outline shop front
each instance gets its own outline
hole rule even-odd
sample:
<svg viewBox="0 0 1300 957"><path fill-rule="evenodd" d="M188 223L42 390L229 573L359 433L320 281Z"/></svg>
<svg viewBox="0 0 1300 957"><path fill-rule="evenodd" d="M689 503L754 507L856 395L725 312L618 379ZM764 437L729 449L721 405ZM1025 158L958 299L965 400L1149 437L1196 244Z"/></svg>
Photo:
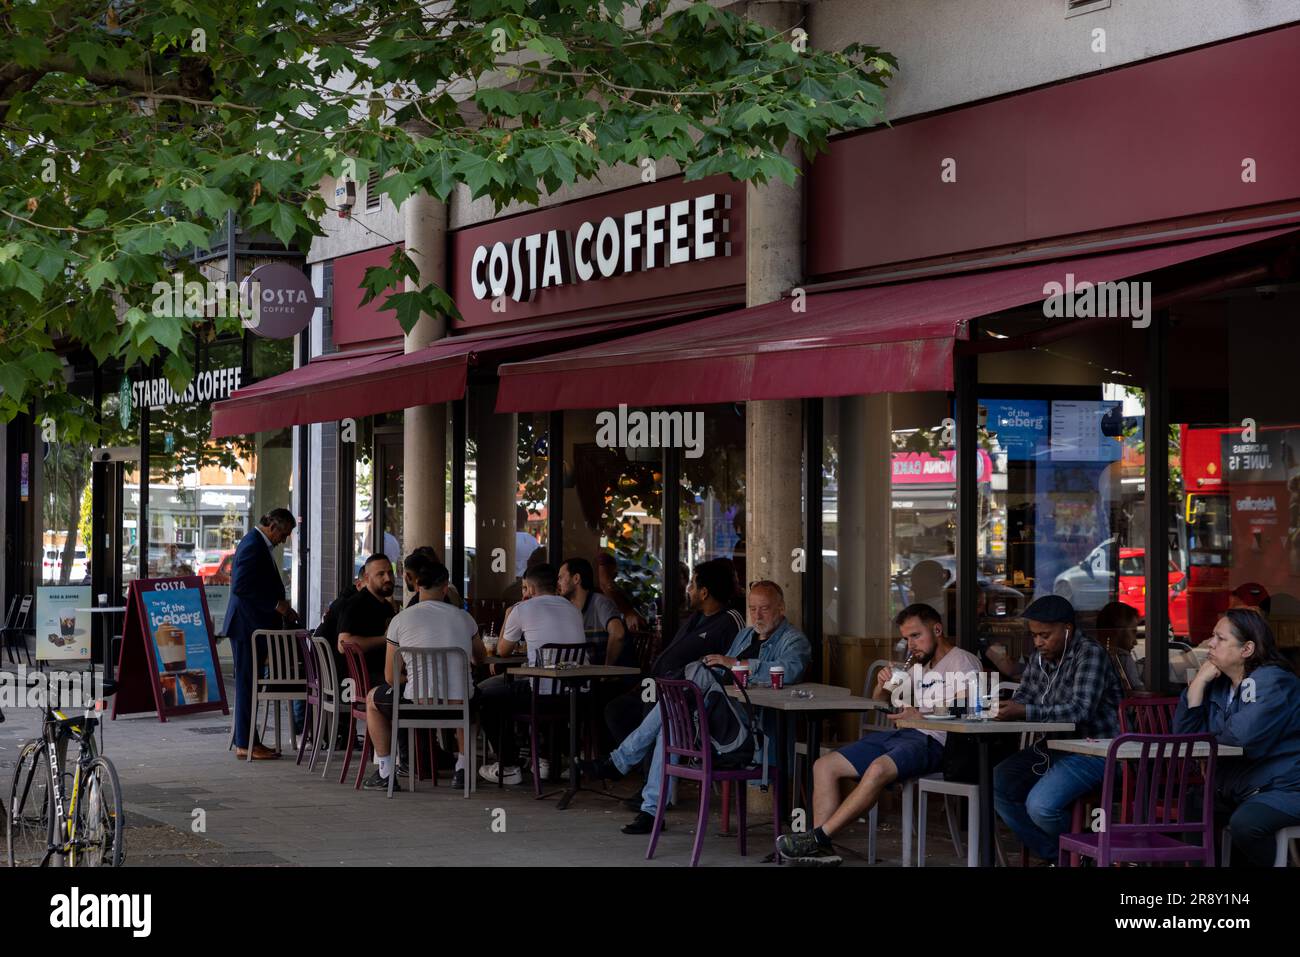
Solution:
<svg viewBox="0 0 1300 957"><path fill-rule="evenodd" d="M218 336L200 317L181 345L194 370L189 382L173 384L161 362L140 363L126 370L79 353L64 357L69 394L61 407L40 407L8 431L29 475L25 494L11 504L6 528L14 550L4 569L8 596L32 595L37 660L103 662L106 635L119 633L121 621L76 610L99 606L120 607L130 583L136 579L197 576L205 583L215 630L220 632L228 598L234 549L241 537L271 508L298 504L296 439L291 428L255 430L217 440L211 436L211 407L237 390L293 367L296 330L270 320L257 332ZM277 557L291 595L302 581L296 538ZM268 248L256 243L239 246L241 272L268 261ZM286 289L262 271L263 291L271 296ZM286 263L290 283L300 290L307 280L295 266ZM299 311L304 325L315 305L307 301ZM223 249L202 262L226 257Z"/></svg>
<svg viewBox="0 0 1300 957"><path fill-rule="evenodd" d="M445 281L463 316L444 339L407 352L399 338L340 336L332 353L217 405L214 434L321 422L323 470L312 470L314 520L337 529L337 567L308 616L317 616L366 552L440 545L467 600L489 620L514 597L528 560L605 556L628 609L671 630L685 608L682 570L714 556L732 559L741 582L773 578L785 588L791 618L813 639L818 674L860 687L867 663L893 652L892 615L912 600L934 604L960 642L1012 677L1030 652L1018 615L1035 596L1062 594L1098 635L1119 602L1137 611L1145 687L1159 690L1183 679L1210 620L1242 583L1264 585L1288 648L1296 546L1293 431L1300 420L1286 388L1283 321L1297 294L1293 270L1300 205L1293 125L1282 102L1262 97L1243 110L1213 78L1232 75L1260 90L1299 70L1300 32L1290 27L841 138L807 170L806 188L780 195L804 229L777 233L766 219L770 187L667 179L449 231ZM414 541L399 519L414 507L402 478L427 464L412 458L404 417L432 404L446 429L446 467L436 540ZM1242 157L1206 156L1206 143L1252 142L1252 168L1273 170L1267 180L1243 178ZM764 255L783 242L800 271L774 294ZM940 177L944 157L957 158L956 180ZM332 329L356 329L356 317L338 315Z"/></svg>

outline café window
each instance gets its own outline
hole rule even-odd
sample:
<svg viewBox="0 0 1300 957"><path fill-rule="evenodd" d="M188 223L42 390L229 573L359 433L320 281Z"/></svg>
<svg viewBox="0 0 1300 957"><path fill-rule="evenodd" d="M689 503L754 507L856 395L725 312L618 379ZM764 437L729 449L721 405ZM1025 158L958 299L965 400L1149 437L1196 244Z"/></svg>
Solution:
<svg viewBox="0 0 1300 957"><path fill-rule="evenodd" d="M1290 350L1276 346L1292 341L1295 311L1300 307L1300 286L1289 284L1241 288L1171 307L1167 357L1170 397L1170 541L1172 558L1167 599L1172 630L1179 644L1170 647L1170 675L1180 683L1204 660L1204 644L1222 612L1232 607L1255 607L1265 612L1283 654L1295 660L1300 654L1300 398L1293 387Z"/></svg>
<svg viewBox="0 0 1300 957"><path fill-rule="evenodd" d="M988 509L980 512L977 607L978 645L985 662L1011 680L1017 679L1034 652L1020 614L1028 603L1047 594L1070 600L1083 630L1093 635L1115 656L1144 660L1146 495L1146 398L1143 386L1150 335L1121 319L1110 326L1060 338L1045 347L1012 349L980 355L978 405L981 461L987 453L993 463ZM1042 306L980 319L978 338L1017 338L1043 327ZM1137 617L1135 628L1117 626L1125 614Z"/></svg>

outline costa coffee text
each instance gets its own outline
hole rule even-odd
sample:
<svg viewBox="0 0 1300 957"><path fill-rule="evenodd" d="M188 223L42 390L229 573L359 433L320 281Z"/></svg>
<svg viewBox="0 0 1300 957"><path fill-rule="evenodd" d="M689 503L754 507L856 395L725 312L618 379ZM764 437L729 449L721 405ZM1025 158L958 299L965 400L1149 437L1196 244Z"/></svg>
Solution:
<svg viewBox="0 0 1300 957"><path fill-rule="evenodd" d="M582 223L573 234L566 230L551 230L475 248L470 264L472 293L479 300L507 295L515 301L531 301L536 290L729 255L731 245L726 240L730 224L725 212L731 207L729 194L705 194L689 200L683 200Z"/></svg>

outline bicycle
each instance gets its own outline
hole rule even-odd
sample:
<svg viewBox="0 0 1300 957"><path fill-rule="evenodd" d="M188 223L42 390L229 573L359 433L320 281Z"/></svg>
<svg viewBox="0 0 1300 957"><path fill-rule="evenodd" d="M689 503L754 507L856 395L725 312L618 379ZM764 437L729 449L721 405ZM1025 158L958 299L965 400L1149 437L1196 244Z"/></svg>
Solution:
<svg viewBox="0 0 1300 957"><path fill-rule="evenodd" d="M26 742L21 748L10 789L6 827L7 858L10 868L40 859L37 866L48 866L56 854L64 866L121 866L124 856L122 799L117 773L110 759L98 753L93 732L101 720L94 713L102 708L102 699L90 702L83 716L68 717L46 704L41 737ZM67 760L67 743L77 742L78 754L69 771ZM107 682L102 697L113 694L112 682Z"/></svg>

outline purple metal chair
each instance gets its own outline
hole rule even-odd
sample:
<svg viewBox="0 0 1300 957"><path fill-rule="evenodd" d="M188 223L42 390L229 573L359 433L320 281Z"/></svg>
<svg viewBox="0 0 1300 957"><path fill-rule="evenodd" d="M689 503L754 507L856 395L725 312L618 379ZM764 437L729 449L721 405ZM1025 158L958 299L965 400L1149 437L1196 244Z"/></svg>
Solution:
<svg viewBox="0 0 1300 957"><path fill-rule="evenodd" d="M317 658L311 632L306 630L297 636L298 649L303 662L306 676L306 706L304 714L303 729L299 736L299 748L295 765L301 765L306 751L306 745L309 733L313 743L313 753L319 736L323 714L321 706L321 684Z"/></svg>
<svg viewBox="0 0 1300 957"><path fill-rule="evenodd" d="M1130 775L1132 794L1124 794L1120 804L1129 803L1126 813L1116 814L1109 800L1102 826L1097 832L1085 831L1060 835L1059 863L1064 866L1071 854L1095 859L1099 867L1108 867L1115 863L1200 863L1208 867L1214 867L1213 782L1217 745L1211 734L1167 735L1125 734L1113 739L1108 750L1101 794L1114 796L1117 773L1123 763L1136 764ZM1135 759L1120 759L1117 752L1127 743L1140 747L1140 754ZM1209 758L1193 758L1193 749L1198 742L1208 744ZM1199 811L1190 799L1199 789L1201 798ZM1190 843L1185 838L1200 835L1200 843Z"/></svg>
<svg viewBox="0 0 1300 957"><path fill-rule="evenodd" d="M346 779L355 745L356 724L360 721L365 730L359 768L355 783L355 789L360 790L373 747L369 727L366 723L366 710L370 687L369 675L363 653L354 643L344 644L344 659L352 683L351 702L344 701L348 717L347 739L343 767L338 781L341 785ZM346 695L340 694L340 698L344 699Z"/></svg>
<svg viewBox="0 0 1300 957"><path fill-rule="evenodd" d="M741 782L762 779L762 768L714 769L712 740L708 738L708 720L695 721L695 715L705 715L703 690L691 681L658 679L655 683L662 724L664 755L659 800L646 858L652 859L663 824L669 787L669 776L700 782L700 802L693 851L690 866L697 866L708 821L713 782ZM739 846L740 856L746 856L747 810L747 786L736 787ZM779 814L774 803L774 825L779 828ZM672 762L674 755L682 761L679 765Z"/></svg>

